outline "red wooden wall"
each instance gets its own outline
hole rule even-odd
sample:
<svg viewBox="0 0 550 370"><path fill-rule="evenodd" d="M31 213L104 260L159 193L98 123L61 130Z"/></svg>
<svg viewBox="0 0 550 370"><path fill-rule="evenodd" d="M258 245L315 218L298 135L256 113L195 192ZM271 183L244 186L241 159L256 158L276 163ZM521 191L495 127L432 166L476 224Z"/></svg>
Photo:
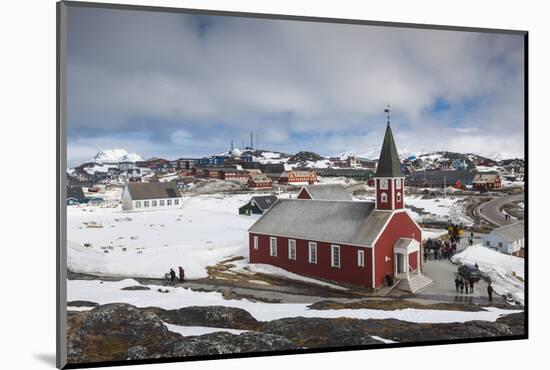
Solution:
<svg viewBox="0 0 550 370"><path fill-rule="evenodd" d="M370 248L353 246L340 244L340 268L331 267L331 243L317 242L317 264L309 263L308 244L308 240L296 239L296 260L290 260L288 257L288 238L284 237L277 237L277 257L270 256L270 247L269 236L250 233L249 234L249 254L251 263L262 263L277 266L291 272L306 276L315 277L357 285L364 286L370 288L372 283L372 253ZM365 267L359 267L357 253L359 249L364 250L365 262ZM254 242L253 240L255 235L259 236L259 246L258 250L254 250Z"/></svg>
<svg viewBox="0 0 550 370"><path fill-rule="evenodd" d="M396 241L401 237L414 238L420 243L421 241L421 231L406 212L397 212L392 217L385 230L375 244L375 285L380 287L384 282L384 278L387 273L394 275L394 270L395 262L393 252L393 248ZM416 269L416 253L409 254L409 264ZM385 257L390 257L387 262Z"/></svg>

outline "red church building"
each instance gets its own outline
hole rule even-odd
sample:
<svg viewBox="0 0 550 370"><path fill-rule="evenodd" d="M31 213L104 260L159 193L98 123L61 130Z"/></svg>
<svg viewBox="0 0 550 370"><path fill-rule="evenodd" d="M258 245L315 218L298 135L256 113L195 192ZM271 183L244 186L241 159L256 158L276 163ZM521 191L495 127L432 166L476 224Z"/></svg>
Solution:
<svg viewBox="0 0 550 370"><path fill-rule="evenodd" d="M374 289L385 286L388 275L400 283L398 287L413 292L429 284L430 280L421 274L421 248L422 230L405 209L404 180L391 128L388 122L375 178L376 196L375 202L340 200L298 199L279 199L249 230L249 263L270 264L301 275Z"/></svg>

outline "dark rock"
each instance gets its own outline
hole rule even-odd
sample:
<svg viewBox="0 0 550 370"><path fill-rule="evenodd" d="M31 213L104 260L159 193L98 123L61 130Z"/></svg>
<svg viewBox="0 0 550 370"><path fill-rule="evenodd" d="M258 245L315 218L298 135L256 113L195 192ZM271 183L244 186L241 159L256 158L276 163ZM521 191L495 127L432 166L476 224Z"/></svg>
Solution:
<svg viewBox="0 0 550 370"><path fill-rule="evenodd" d="M134 291L146 291L150 290L150 288L146 286L131 286L127 287L121 288L121 290Z"/></svg>
<svg viewBox="0 0 550 370"><path fill-rule="evenodd" d="M99 306L79 316L72 316L68 326L68 357L70 362L90 362L114 360L124 360L130 355L139 355L142 351L133 350L128 354L129 348L137 346L145 347L151 358L165 355L170 344L182 336L169 331L160 318L155 313L148 310L144 310L128 304L109 304L107 305Z"/></svg>
<svg viewBox="0 0 550 370"><path fill-rule="evenodd" d="M294 155L289 158L288 163L295 163L311 161L315 162L321 160L325 159L325 158L316 153L307 151L300 151Z"/></svg>
<svg viewBox="0 0 550 370"><path fill-rule="evenodd" d="M198 336L185 337L173 343L171 347L171 355L177 357L238 353L286 350L300 348L284 337L275 335L252 332L243 333L239 335L236 335L225 332L217 332L209 334Z"/></svg>
<svg viewBox="0 0 550 370"><path fill-rule="evenodd" d="M100 304L94 302L82 300L77 300L75 301L71 301L67 302L67 306L76 307L96 307Z"/></svg>
<svg viewBox="0 0 550 370"><path fill-rule="evenodd" d="M523 311L519 313L515 313L504 316L497 319L496 322L507 325L510 329L512 335L525 335L525 315Z"/></svg>
<svg viewBox="0 0 550 370"><path fill-rule="evenodd" d="M313 348L318 347L331 347L361 345L378 344L384 343L372 338L368 333L365 327L361 324L363 320L343 318L332 319L320 318L308 318L299 317L295 318L287 318L266 322L262 328L263 332L282 336L287 338L297 345L301 347Z"/></svg>
<svg viewBox="0 0 550 370"><path fill-rule="evenodd" d="M150 356L148 356L148 352L146 348L142 346L133 346L135 347L131 347L127 350L126 359L127 360L137 360L146 359Z"/></svg>
<svg viewBox="0 0 550 370"><path fill-rule="evenodd" d="M165 322L176 325L189 326L204 326L250 330L258 329L262 325L247 311L239 308L220 306L192 306L173 310L165 310L157 309L156 312L162 319Z"/></svg>

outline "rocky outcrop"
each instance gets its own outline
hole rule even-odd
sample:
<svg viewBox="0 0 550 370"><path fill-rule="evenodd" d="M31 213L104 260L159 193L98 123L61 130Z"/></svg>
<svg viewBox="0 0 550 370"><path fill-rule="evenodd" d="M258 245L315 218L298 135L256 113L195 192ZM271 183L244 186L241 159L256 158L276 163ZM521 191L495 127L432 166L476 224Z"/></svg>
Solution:
<svg viewBox="0 0 550 370"><path fill-rule="evenodd" d="M96 307L100 304L94 302L81 300L77 300L75 301L71 301L67 302L67 306L70 307Z"/></svg>
<svg viewBox="0 0 550 370"><path fill-rule="evenodd" d="M176 325L189 326L203 326L238 329L245 330L257 330L261 325L250 313L245 310L239 308L220 306L208 306L204 307L196 306L191 306L173 310L168 310L156 309L155 311L165 322Z"/></svg>
<svg viewBox="0 0 550 370"><path fill-rule="evenodd" d="M111 360L124 360L130 357L134 358L148 354L148 357L162 357L166 352L166 347L173 342L181 338L181 335L169 331L160 318L152 312L140 309L128 304L109 304L94 308L90 311L71 316L69 320L68 339L68 356L69 362L91 362ZM139 348L129 349L136 346L144 348Z"/></svg>
<svg viewBox="0 0 550 370"><path fill-rule="evenodd" d="M139 285L137 286L130 286L121 288L121 290L132 291L146 291L150 290L150 288L146 286Z"/></svg>
<svg viewBox="0 0 550 370"><path fill-rule="evenodd" d="M109 304L96 307L89 311L71 313L68 317L68 359L70 363L125 360L135 360L165 357L177 357L286 350L305 348L332 348L341 346L372 345L384 343L373 336L404 343L410 342L498 337L524 334L524 313L517 313L504 316L494 322L476 321L461 323L414 323L393 319L308 318L298 317L259 322L245 310L225 306L189 307L173 310L166 310L154 307L140 308L127 304ZM185 326L205 326L249 330L238 335L225 332L217 332L205 335L184 337L178 333L170 332L164 323Z"/></svg>
<svg viewBox="0 0 550 370"><path fill-rule="evenodd" d="M262 331L266 333L282 336L287 338L300 347L305 347L310 348L347 346L377 344L383 343L371 337L368 333L365 326L361 324L362 320L342 318L334 319L296 317L298 318L287 318L271 321L264 324Z"/></svg>
<svg viewBox="0 0 550 370"><path fill-rule="evenodd" d="M288 163L297 163L311 161L315 162L324 159L324 157L323 157L318 154L314 152L304 151L300 151L294 155L289 158Z"/></svg>
<svg viewBox="0 0 550 370"><path fill-rule="evenodd" d="M197 336L186 337L173 343L170 350L171 355L177 357L224 354L286 350L300 348L283 336L253 332L246 332L239 335L236 335L225 332L217 332L209 334Z"/></svg>

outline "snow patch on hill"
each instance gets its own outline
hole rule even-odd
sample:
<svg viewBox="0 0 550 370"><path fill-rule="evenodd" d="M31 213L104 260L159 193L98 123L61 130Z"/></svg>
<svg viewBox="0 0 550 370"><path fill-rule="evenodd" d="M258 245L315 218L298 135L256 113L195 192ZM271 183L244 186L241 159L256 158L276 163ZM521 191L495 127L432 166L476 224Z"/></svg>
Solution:
<svg viewBox="0 0 550 370"><path fill-rule="evenodd" d="M124 149L116 148L118 149L99 150L92 160L92 162L103 164L104 163L132 162L141 161L145 159L137 153L129 153Z"/></svg>

